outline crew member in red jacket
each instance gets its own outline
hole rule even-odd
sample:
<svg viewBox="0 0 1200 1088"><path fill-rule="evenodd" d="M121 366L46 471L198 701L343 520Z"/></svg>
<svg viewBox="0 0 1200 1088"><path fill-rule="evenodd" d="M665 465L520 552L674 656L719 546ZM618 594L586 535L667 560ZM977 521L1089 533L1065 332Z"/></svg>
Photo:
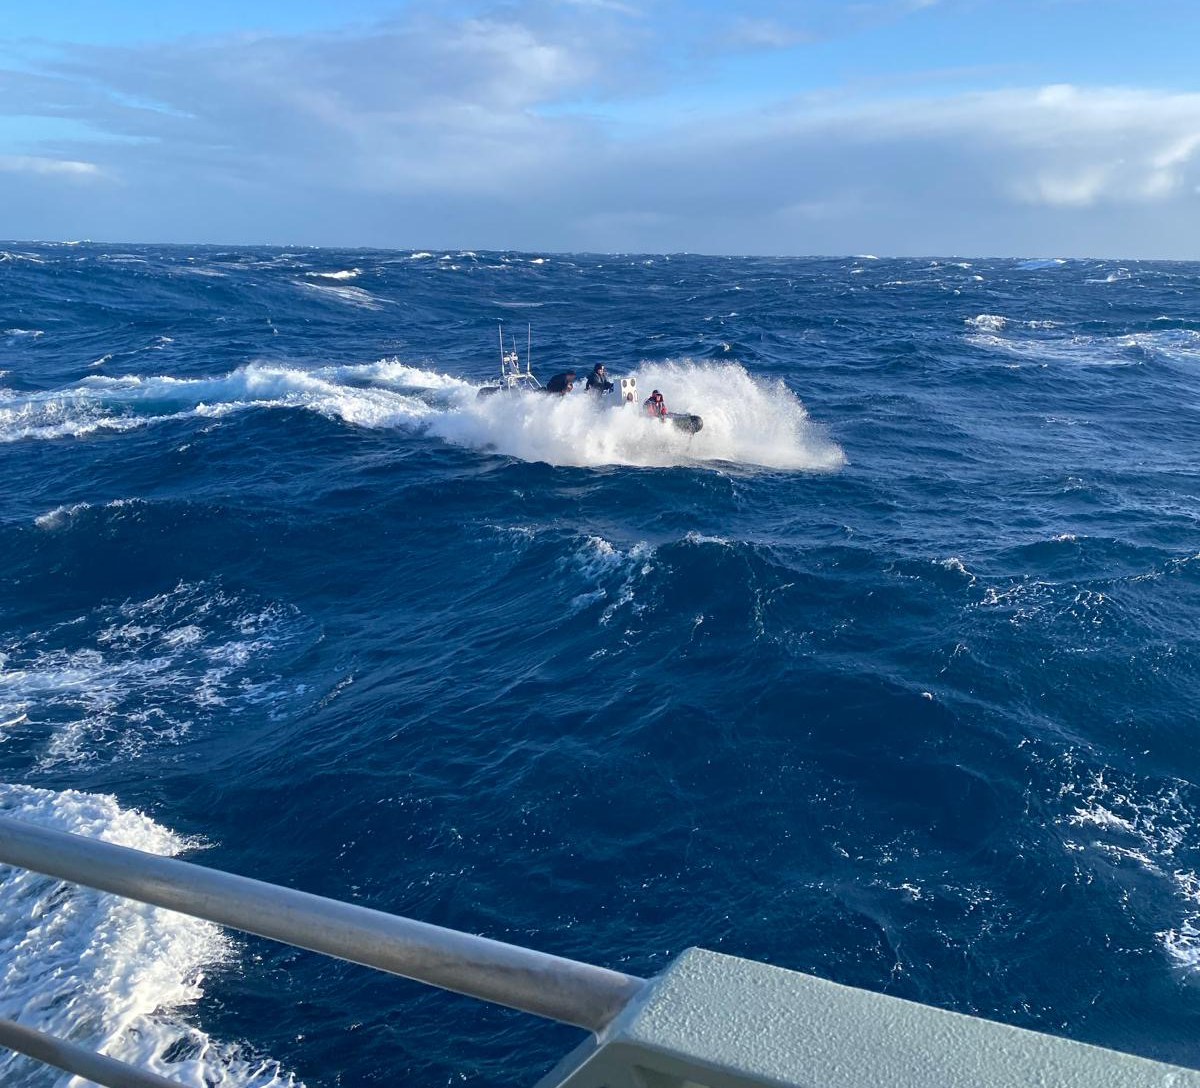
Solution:
<svg viewBox="0 0 1200 1088"><path fill-rule="evenodd" d="M650 396L644 403L644 407L648 415L665 420L667 413L667 409L662 395L658 390L654 390Z"/></svg>

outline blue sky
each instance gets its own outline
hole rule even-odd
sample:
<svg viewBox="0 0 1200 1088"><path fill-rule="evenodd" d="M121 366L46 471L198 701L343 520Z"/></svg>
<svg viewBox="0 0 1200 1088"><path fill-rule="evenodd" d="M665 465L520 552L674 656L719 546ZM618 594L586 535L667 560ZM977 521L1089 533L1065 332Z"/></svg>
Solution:
<svg viewBox="0 0 1200 1088"><path fill-rule="evenodd" d="M521 0L511 3L386 3L381 0L113 3L60 0L55 5L6 5L0 48L0 237L341 245L497 247L548 250L1200 257L1200 90L1197 86L1198 0L804 0L726 4L654 0Z"/></svg>

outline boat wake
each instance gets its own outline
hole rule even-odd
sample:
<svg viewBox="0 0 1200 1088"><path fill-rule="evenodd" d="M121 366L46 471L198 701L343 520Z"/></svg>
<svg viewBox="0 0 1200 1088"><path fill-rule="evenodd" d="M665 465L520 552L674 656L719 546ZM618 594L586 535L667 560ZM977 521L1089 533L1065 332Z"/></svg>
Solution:
<svg viewBox="0 0 1200 1088"><path fill-rule="evenodd" d="M216 925L25 871L5 867L0 874L0 964L6 981L0 1000L0 1014L195 1088L298 1088L294 1077L271 1060L257 1058L240 1046L219 1042L185 1020L180 1010L200 998L205 971L231 960L235 950ZM121 808L111 796L70 791L58 792L19 785L0 785L0 815L169 857L195 846L138 812ZM0 1052L0 1082L13 1088L71 1081L8 1052Z"/></svg>

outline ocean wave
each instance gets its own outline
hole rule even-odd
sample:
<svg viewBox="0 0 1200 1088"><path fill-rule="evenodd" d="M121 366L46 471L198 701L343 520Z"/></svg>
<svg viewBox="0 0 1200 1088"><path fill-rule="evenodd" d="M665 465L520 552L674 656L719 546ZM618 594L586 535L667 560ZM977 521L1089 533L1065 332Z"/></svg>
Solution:
<svg viewBox="0 0 1200 1088"><path fill-rule="evenodd" d="M420 398L362 384L374 377L397 376L403 371L418 373L412 369L384 363L362 366L334 367L311 370L252 363L220 377L191 379L166 376L92 376L64 389L24 393L0 389L0 442L86 436L99 431L126 431L170 420L218 417L252 408L306 408L345 422L365 426L385 426L424 417L435 409ZM431 374L428 385L438 386L454 380ZM427 387L426 381L401 383L419 390Z"/></svg>
<svg viewBox="0 0 1200 1088"><path fill-rule="evenodd" d="M271 714L303 694L269 667L274 656L311 639L310 628L292 607L232 595L204 583L184 584L154 597L101 608L45 630L8 637L0 654L0 720L8 722L7 737L16 729L39 742L35 756L39 768L134 759L150 749L175 745L255 706ZM56 525L100 510L79 504L47 515Z"/></svg>
<svg viewBox="0 0 1200 1088"><path fill-rule="evenodd" d="M1043 363L1059 362L1085 366L1138 366L1148 362L1193 363L1200 361L1200 331L1180 328L1106 336L1094 335L1011 337L999 335L997 331L983 331L966 336L967 342L977 347ZM974 327L1001 331L1008 322L999 317L998 323L982 322ZM1027 323L1028 327L1042 329L1047 327L1045 323ZM992 319L996 315L980 315Z"/></svg>
<svg viewBox="0 0 1200 1088"><path fill-rule="evenodd" d="M1064 761L1070 771L1060 795L1070 809L1058 822L1069 831L1065 845L1070 849L1108 859L1119 875L1121 866L1130 864L1168 888L1178 911L1175 921L1155 934L1164 952L1176 966L1193 971L1200 970L1200 876L1186 860L1194 855L1194 817L1178 786L1143 782L1107 767L1076 776L1074 757L1069 754Z"/></svg>
<svg viewBox="0 0 1200 1088"><path fill-rule="evenodd" d="M624 549L597 535L587 535L560 565L565 575L581 577L591 588L577 595L571 602L571 610L577 612L588 606L604 603L599 619L600 624L609 624L621 609L631 605L635 614L645 606L638 602L638 584L652 573L653 546L643 541Z"/></svg>
<svg viewBox="0 0 1200 1088"><path fill-rule="evenodd" d="M184 1010L201 996L205 972L234 960L235 951L218 926L174 912L158 909L23 870L0 868L0 964L5 982L0 998L0 1014L85 1047L197 1088L295 1088L296 1080L275 1062L252 1054L245 1046L217 1041L185 1017ZM196 846L138 812L121 808L112 796L72 791L57 792L20 785L0 785L0 812L12 818L170 857ZM7 1051L0 1053L0 1078L5 1084L66 1082L58 1073L37 1081L23 1079L25 1060Z"/></svg>
<svg viewBox="0 0 1200 1088"><path fill-rule="evenodd" d="M663 388L673 409L702 415L705 428L694 437L647 419L638 409L603 409L581 391L563 399L534 394L478 399L474 382L388 360L370 364L305 370L254 363L218 378L186 379L163 376L88 377L68 389L33 393L0 392L0 441L87 435L99 430L127 430L166 420L217 416L252 408L305 408L356 426L414 428L454 444L557 465L594 466L618 464L647 467L735 464L790 470L839 468L846 460L840 447L809 419L802 402L782 383L755 378L738 365L687 361L644 364L634 371L641 389Z"/></svg>
<svg viewBox="0 0 1200 1088"><path fill-rule="evenodd" d="M298 279L296 285L319 294L323 297L337 300L346 304L370 310L378 310L391 303L391 300L378 298L362 288L313 283Z"/></svg>
<svg viewBox="0 0 1200 1088"><path fill-rule="evenodd" d="M305 275L311 278L322 278L336 280L340 281L352 279L358 277L362 272L362 268L353 268L351 269L334 271L332 272L306 272Z"/></svg>
<svg viewBox="0 0 1200 1088"><path fill-rule="evenodd" d="M1012 326L1020 327L1035 330L1050 330L1060 326L1060 322L1044 319L1014 320L1001 315L991 314L981 314L963 320L967 326L983 331L998 332Z"/></svg>
<svg viewBox="0 0 1200 1088"><path fill-rule="evenodd" d="M86 502L73 503L75 504L61 505L36 517L34 521L35 526L44 530L53 530L60 529L70 523L73 518L82 513L96 508L94 504ZM135 498L119 498L102 504L103 509L116 510L141 504L142 500Z"/></svg>

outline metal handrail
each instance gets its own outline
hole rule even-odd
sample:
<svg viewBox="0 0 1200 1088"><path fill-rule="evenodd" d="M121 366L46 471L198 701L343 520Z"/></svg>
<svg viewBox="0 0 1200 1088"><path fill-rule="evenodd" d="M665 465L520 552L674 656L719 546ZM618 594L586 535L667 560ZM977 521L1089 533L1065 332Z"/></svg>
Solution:
<svg viewBox="0 0 1200 1088"><path fill-rule="evenodd" d="M108 1088L182 1088L180 1082L135 1067L102 1054L96 1053L52 1035L0 1018L0 1046L16 1051L41 1062Z"/></svg>
<svg viewBox="0 0 1200 1088"><path fill-rule="evenodd" d="M10 864L405 977L600 1033L647 983L642 979L615 971L153 854L0 816L0 863Z"/></svg>

